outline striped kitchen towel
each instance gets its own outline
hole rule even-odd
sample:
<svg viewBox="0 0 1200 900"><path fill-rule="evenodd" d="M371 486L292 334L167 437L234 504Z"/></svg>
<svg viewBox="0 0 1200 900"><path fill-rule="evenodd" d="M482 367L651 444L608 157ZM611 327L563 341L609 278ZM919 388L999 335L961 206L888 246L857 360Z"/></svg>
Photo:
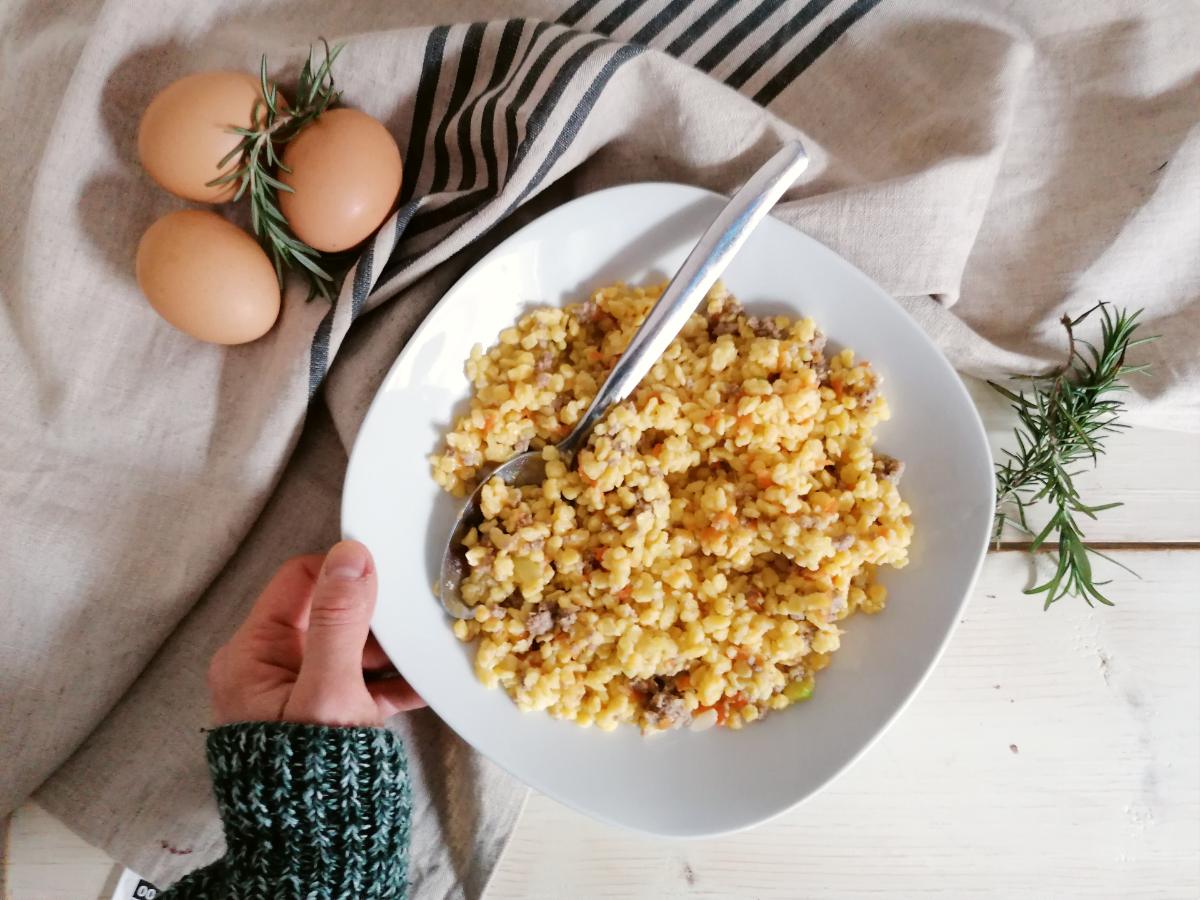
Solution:
<svg viewBox="0 0 1200 900"><path fill-rule="evenodd" d="M1060 357L1057 317L1106 299L1143 307L1163 340L1140 350L1156 374L1137 385L1136 420L1200 431L1200 315L1200 77L1196 55L1200 13L1192 0L1050 4L1035 0L449 0L437 3L304 0L266 7L253 1L94 0L65 6L27 1L0 8L6 55L0 94L22 102L0 106L7 151L0 160L0 291L5 296L0 363L7 390L0 442L0 570L6 574L0 660L0 728L5 750L0 815L30 794L82 834L159 885L221 852L198 730L207 722L204 669L271 571L287 556L326 547L338 537L338 500L348 447L383 374L427 311L471 262L522 222L575 195L631 180L678 180L729 193L786 138L802 138L813 162L775 214L837 250L889 289L965 373L1028 371ZM280 323L265 339L238 349L200 345L166 327L145 304L132 279L132 249L151 220L180 204L149 183L136 164L136 123L150 96L177 76L209 67L255 68L262 51L285 73L317 34L349 43L337 66L345 101L378 116L399 139L407 164L401 205L357 260L334 304L304 301L304 285L290 285ZM479 896L512 828L524 792L426 713L400 718L414 767L413 896Z"/></svg>
<svg viewBox="0 0 1200 900"><path fill-rule="evenodd" d="M692 78L701 72L750 97L757 115L881 0L756 1L627 0L614 4L578 0L553 21L520 19L435 27L425 40L408 135L406 175L399 208L357 265L351 283L318 331L312 349L310 389L319 387L339 338L359 314L381 303L500 223L531 196L577 165L582 155L570 152L614 78L649 49L668 55L669 61L653 57L626 77L625 88L672 78L672 59L689 67L675 77Z"/></svg>

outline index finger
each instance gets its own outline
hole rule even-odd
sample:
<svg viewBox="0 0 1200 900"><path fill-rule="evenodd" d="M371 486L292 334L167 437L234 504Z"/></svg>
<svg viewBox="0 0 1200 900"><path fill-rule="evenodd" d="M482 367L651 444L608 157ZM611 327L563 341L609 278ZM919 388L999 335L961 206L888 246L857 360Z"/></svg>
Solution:
<svg viewBox="0 0 1200 900"><path fill-rule="evenodd" d="M278 625L303 631L307 629L314 585L324 559L324 554L316 553L294 557L282 564L259 595L246 620L246 625Z"/></svg>

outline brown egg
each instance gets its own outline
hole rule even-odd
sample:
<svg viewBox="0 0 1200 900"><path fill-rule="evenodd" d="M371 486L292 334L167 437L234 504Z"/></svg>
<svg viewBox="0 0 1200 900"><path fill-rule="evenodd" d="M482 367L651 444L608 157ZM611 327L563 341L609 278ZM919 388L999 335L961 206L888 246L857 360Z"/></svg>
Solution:
<svg viewBox="0 0 1200 900"><path fill-rule="evenodd" d="M137 246L136 273L140 287L154 309L173 326L196 339L221 344L241 344L265 335L275 322L280 311L280 291L274 268L266 253L249 234L211 211L187 210L168 213L150 226Z"/></svg>
<svg viewBox="0 0 1200 900"><path fill-rule="evenodd" d="M227 131L231 125L251 127L256 102L261 96L260 80L245 73L229 71L195 73L174 82L155 96L143 115L138 134L138 153L144 168L157 183L170 192L186 199L203 202L225 202L234 196L236 183L210 187L206 183L238 167L237 158L218 169L218 163L240 142L240 136Z"/></svg>
<svg viewBox="0 0 1200 900"><path fill-rule="evenodd" d="M286 147L282 161L292 172L281 172L278 177L295 192L279 192L280 207L297 237L320 252L338 252L355 246L377 229L391 211L401 184L402 168L400 152L394 139L379 121L358 110L342 108L327 111L299 133Z"/></svg>

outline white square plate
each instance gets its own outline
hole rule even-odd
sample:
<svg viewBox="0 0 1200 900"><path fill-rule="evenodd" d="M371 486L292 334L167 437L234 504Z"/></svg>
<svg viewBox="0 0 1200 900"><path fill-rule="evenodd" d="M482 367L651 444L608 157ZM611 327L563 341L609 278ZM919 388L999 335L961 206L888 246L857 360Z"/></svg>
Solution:
<svg viewBox="0 0 1200 900"><path fill-rule="evenodd" d="M403 349L375 398L357 438L348 469L342 511L344 533L369 545L378 565L380 592L373 628L384 650L435 712L472 745L530 786L597 819L660 835L701 836L745 828L780 813L814 793L865 751L908 702L938 659L974 583L987 545L992 511L993 467L981 422L959 378L929 339L882 289L826 247L772 218L763 222L725 273L724 282L751 312L812 316L834 345L850 346L882 374L893 418L879 427L879 448L907 463L900 489L913 510L915 533L907 569L883 572L890 593L886 611L847 619L842 648L819 678L813 698L737 731L717 728L698 733L682 730L645 739L634 726L607 733L517 709L502 690L485 690L472 673L473 648L454 639L450 621L431 592L458 502L434 486L428 461L470 393L463 367L473 344L488 346L529 307L584 299L591 289L622 280L632 283L671 276L726 200L718 195L679 184L642 183L595 192L559 207L513 235L472 268L441 301Z"/></svg>

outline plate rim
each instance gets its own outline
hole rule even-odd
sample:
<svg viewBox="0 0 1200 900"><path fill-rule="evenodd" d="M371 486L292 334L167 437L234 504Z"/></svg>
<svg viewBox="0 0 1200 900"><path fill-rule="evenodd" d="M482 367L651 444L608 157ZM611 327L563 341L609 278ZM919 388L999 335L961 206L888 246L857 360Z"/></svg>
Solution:
<svg viewBox="0 0 1200 900"><path fill-rule="evenodd" d="M743 832L777 819L826 789L871 750L921 692L942 659L960 623L961 615L977 586L990 543L990 528L984 531L970 573L945 630L917 681L859 748L835 766L806 793L794 799L786 799L771 812L725 828L684 831L653 830L586 807L559 792L533 784L527 776L518 773L459 731L441 711L428 707L457 736L528 789L532 789L585 816L631 832L661 838L695 840ZM725 196L709 189L677 182L657 181L632 182L603 188L575 196L514 230L462 273L429 310L397 354L378 385L357 430L346 466L339 509L340 528L343 537L347 537L348 489L360 455L361 439L384 403L382 396L409 352L415 352L442 306L452 302L459 288L526 231L576 204L602 195L656 188L686 191L698 200L703 196L725 200ZM834 249L791 224L770 215L804 241L810 241L838 259L858 282L896 307L909 330L935 354L937 364L970 411L971 430L986 455L987 487L990 498L995 494L994 460L982 418L963 380L937 344L889 292ZM371 619L373 632L378 609ZM403 674L403 667L397 662L395 668ZM438 602L431 592L429 600Z"/></svg>

